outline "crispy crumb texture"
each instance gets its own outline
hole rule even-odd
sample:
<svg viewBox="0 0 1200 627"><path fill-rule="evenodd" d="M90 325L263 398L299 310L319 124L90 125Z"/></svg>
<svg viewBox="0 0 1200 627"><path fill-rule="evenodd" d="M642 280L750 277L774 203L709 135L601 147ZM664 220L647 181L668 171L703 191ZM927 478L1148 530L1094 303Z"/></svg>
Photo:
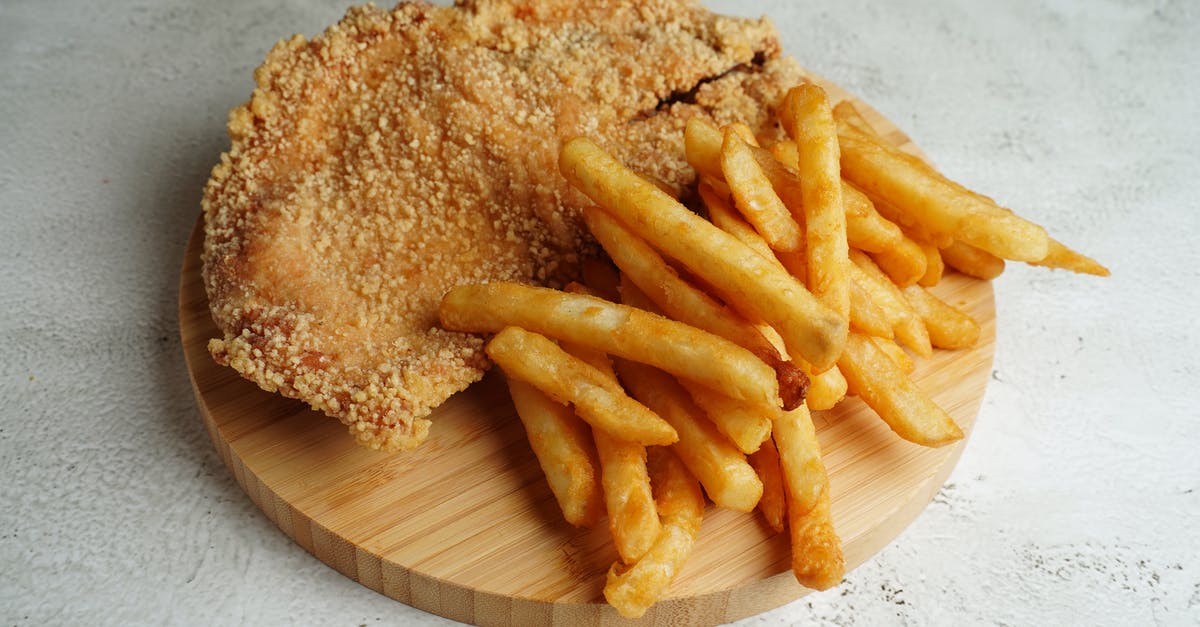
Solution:
<svg viewBox="0 0 1200 627"><path fill-rule="evenodd" d="M371 6L351 8L343 20L310 41L300 36L277 43L255 74L256 88L249 102L231 111L228 127L232 145L214 169L204 195L204 277L214 319L223 335L208 344L214 357L265 389L300 399L345 423L361 444L374 449L407 450L427 438L431 409L480 378L488 365L480 337L441 330L436 323L437 303L452 285L505 280L555 285L575 276L581 257L597 251L577 214L585 200L557 174L557 154L561 141L586 134L645 174L683 195L696 176L683 159L683 125L693 115L746 122L768 134L766 113L801 76L796 64L780 57L776 35L769 22L721 17L685 1L617 2L475 0L444 8L413 2L388 11Z"/></svg>

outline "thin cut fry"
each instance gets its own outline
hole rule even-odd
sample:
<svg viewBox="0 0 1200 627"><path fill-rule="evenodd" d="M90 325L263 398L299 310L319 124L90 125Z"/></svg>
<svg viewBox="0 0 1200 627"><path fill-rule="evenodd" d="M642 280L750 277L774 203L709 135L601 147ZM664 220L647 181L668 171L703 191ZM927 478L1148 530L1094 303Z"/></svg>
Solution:
<svg viewBox="0 0 1200 627"><path fill-rule="evenodd" d="M605 374L583 361L567 353L546 337L515 327L506 327L494 336L486 348L488 355L509 376L529 383L560 404L574 403L577 415L594 427L642 444L672 444L678 439L675 429L652 411L630 397Z"/></svg>
<svg viewBox="0 0 1200 627"><path fill-rule="evenodd" d="M450 330L493 333L506 326L516 326L561 340L591 347L612 355L645 362L720 390L732 397L769 408L780 404L776 372L747 350L725 339L697 328L634 308L590 296L506 282L453 287L444 297L440 309L442 326Z"/></svg>
<svg viewBox="0 0 1200 627"><path fill-rule="evenodd" d="M927 272L927 260L925 252L918 243L904 236L893 248L870 255L882 271L899 287L903 287L917 283Z"/></svg>
<svg viewBox="0 0 1200 627"><path fill-rule="evenodd" d="M879 197L900 209L935 235L945 234L1005 258L1028 261L1040 260L1048 254L1048 237L1042 228L986 200L977 194L965 193L961 187L950 182L922 161L903 152L871 135L843 122L839 126L839 139L842 152L842 174L870 195Z"/></svg>
<svg viewBox="0 0 1200 627"><path fill-rule="evenodd" d="M807 285L814 295L836 312L848 319L850 315L850 300L847 273L847 250L846 212L843 203L837 131L825 91L811 82L790 89L783 101L780 120L788 134L796 141L798 152L798 168L805 228L805 248L807 256Z"/></svg>
<svg viewBox="0 0 1200 627"><path fill-rule="evenodd" d="M592 429L600 470L600 483L603 493L603 506L607 511L610 531L619 555L625 563L633 563L648 551L662 528L652 494L646 463L646 448L640 444L622 439L619 434L611 434L600 429ZM619 383L608 356L594 349L564 343L563 349L596 368L615 385ZM593 293L591 288L573 283L567 286L567 290L576 293Z"/></svg>
<svg viewBox="0 0 1200 627"><path fill-rule="evenodd" d="M891 324L897 339L923 357L932 356L932 346L925 324L908 303L902 293L874 263L871 259L861 252L852 250L850 254L852 278L869 293L873 301L877 303Z"/></svg>
<svg viewBox="0 0 1200 627"><path fill-rule="evenodd" d="M936 347L950 349L970 348L976 345L980 334L980 327L972 317L938 298L920 286L914 285L903 289L904 297L925 323L932 343Z"/></svg>
<svg viewBox="0 0 1200 627"><path fill-rule="evenodd" d="M788 412L776 422L774 436L779 453L787 504L787 516L792 548L792 566L794 575L801 584L812 589L822 590L830 588L841 582L845 566L841 542L834 529L830 509L829 483L807 407Z"/></svg>
<svg viewBox="0 0 1200 627"><path fill-rule="evenodd" d="M714 182L707 180L703 180L698 188L702 200L708 210L710 221L720 229L732 235L767 261L779 263L778 258L767 242L762 237L742 216L731 207L726 195L722 194Z"/></svg>
<svg viewBox="0 0 1200 627"><path fill-rule="evenodd" d="M639 303L627 303L656 313L660 310L670 317L725 338L747 349L775 370L784 407L793 407L802 402L807 383L794 365L784 359L777 348L750 322L687 281L648 244L616 219L598 208L586 208L583 212L584 219L593 235L622 271L622 280L630 279L657 308L642 307Z"/></svg>
<svg viewBox="0 0 1200 627"><path fill-rule="evenodd" d="M719 506L738 511L749 512L754 508L762 494L762 484L742 453L718 431L675 379L658 369L627 360L615 360L615 367L622 382L634 397L640 400L674 426L679 435L679 441L673 448L694 475L699 479L710 499Z"/></svg>
<svg viewBox="0 0 1200 627"><path fill-rule="evenodd" d="M716 391L686 379L680 379L679 383L685 388L696 404L722 433L744 453L753 453L770 434L773 415L778 411L766 412L762 409L730 398ZM629 274L623 274L620 289L621 299L625 304L655 312L657 306L634 284L627 280ZM808 385L808 378L796 367L796 374L803 382L804 390ZM805 400L802 391L797 406Z"/></svg>
<svg viewBox="0 0 1200 627"><path fill-rule="evenodd" d="M840 354L848 320L826 307L785 271L763 258L736 239L690 211L674 199L638 176L587 138L576 138L566 143L560 154L560 169L568 180L600 206L611 212L654 246L717 289L725 301L752 319L765 321L780 333L790 354L799 354L819 369L828 368Z"/></svg>
<svg viewBox="0 0 1200 627"><path fill-rule="evenodd" d="M851 311L851 329L869 335L887 338L894 338L894 332L889 321L878 304L871 297L869 292L856 281L850 280ZM847 275L852 276L852 271Z"/></svg>
<svg viewBox="0 0 1200 627"><path fill-rule="evenodd" d="M604 591L605 598L624 618L640 618L649 607L662 597L690 554L701 525L705 502L699 485L685 466L670 450L656 447L650 450L650 470L658 510L662 517L662 529L648 553L629 568L617 563L609 570Z"/></svg>
<svg viewBox="0 0 1200 627"><path fill-rule="evenodd" d="M1004 270L1006 265L1004 260L992 254L959 241L954 241L940 249L942 258L947 265L966 275L985 280L990 280L999 276Z"/></svg>
<svg viewBox="0 0 1200 627"><path fill-rule="evenodd" d="M770 527L777 532L783 532L786 512L786 503L778 451L772 438L767 438L758 450L748 456L748 461L755 470L763 484L763 495L760 500L757 507Z"/></svg>
<svg viewBox="0 0 1200 627"><path fill-rule="evenodd" d="M808 373L810 382L808 394L806 400L806 405L813 410L826 410L831 409L844 398L847 392L847 382L836 365L820 373Z"/></svg>
<svg viewBox="0 0 1200 627"><path fill-rule="evenodd" d="M1050 268L1066 269L1079 273L1084 273L1099 276L1109 276L1110 272L1107 268L1095 260L1071 249L1055 239L1051 238L1048 253L1043 259L1029 263L1032 265Z"/></svg>
<svg viewBox="0 0 1200 627"><path fill-rule="evenodd" d="M926 261L926 270L924 274L917 282L917 284L926 287L931 287L936 285L940 282L945 270L945 264L938 248L932 243L921 241L916 241L917 245L920 246L925 255Z"/></svg>
<svg viewBox="0 0 1200 627"><path fill-rule="evenodd" d="M569 407L558 403L530 384L514 378L508 378L507 382L513 402L527 435L530 445L542 468L548 483L568 523L576 526L589 527L599 519L604 507L597 468L597 459L588 425L580 420Z"/></svg>
<svg viewBox="0 0 1200 627"><path fill-rule="evenodd" d="M802 235L800 227L776 192L751 151L751 147L732 129L727 129L724 136L721 152L722 173L734 200L734 205L746 219L774 250L793 251L799 249Z"/></svg>
<svg viewBox="0 0 1200 627"><path fill-rule="evenodd" d="M880 416L900 437L923 446L939 447L962 439L963 433L951 417L935 403L902 372L899 366L868 337L852 333L838 365L848 382L850 391L858 396Z"/></svg>
<svg viewBox="0 0 1200 627"><path fill-rule="evenodd" d="M910 355L900 346L893 341L888 339L877 337L871 337L872 340L880 350L887 354L905 374L910 374L915 370L916 364Z"/></svg>

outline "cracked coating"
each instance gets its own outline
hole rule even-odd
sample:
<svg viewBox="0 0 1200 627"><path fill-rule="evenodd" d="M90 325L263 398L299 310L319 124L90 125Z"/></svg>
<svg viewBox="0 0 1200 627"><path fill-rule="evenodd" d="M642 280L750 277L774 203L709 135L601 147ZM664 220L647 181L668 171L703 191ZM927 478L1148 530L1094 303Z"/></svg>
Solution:
<svg viewBox="0 0 1200 627"><path fill-rule="evenodd" d="M426 439L431 409L481 377L488 365L480 337L438 329L435 307L453 284L508 280L556 285L574 276L580 257L596 251L577 214L585 199L569 188L555 167L559 142L577 135L590 136L635 168L682 196L695 179L682 154L682 125L695 114L725 122L741 119L767 135L768 111L802 74L794 62L781 58L777 35L768 21L721 17L683 0L522 3L479 0L445 8L407 1L388 11L371 6L351 8L343 20L310 41L300 36L278 43L255 74L257 87L248 103L231 111L228 124L231 146L214 169L204 195L204 277L214 319L224 335L209 342L212 355L261 387L303 400L346 424L360 443L373 449L406 450Z"/></svg>

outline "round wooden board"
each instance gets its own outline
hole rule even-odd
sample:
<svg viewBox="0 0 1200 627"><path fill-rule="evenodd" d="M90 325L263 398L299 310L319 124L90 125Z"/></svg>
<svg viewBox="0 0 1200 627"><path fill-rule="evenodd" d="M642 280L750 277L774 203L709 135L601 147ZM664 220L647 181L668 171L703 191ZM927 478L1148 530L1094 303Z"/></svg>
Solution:
<svg viewBox="0 0 1200 627"><path fill-rule="evenodd" d="M499 377L491 374L435 411L429 440L415 451L391 455L360 449L338 421L321 415L300 402L269 393L214 362L205 348L208 340L219 335L211 319L201 276L202 223L198 223L188 244L180 284L180 332L199 407L216 449L249 496L282 530L319 559L367 587L419 609L478 625L589 625L625 622L601 596L606 572L617 557L605 523L587 531L564 523ZM833 520L844 544L847 569L860 565L896 537L924 509L950 473L966 442L931 450L903 441L857 399L847 399L833 411L813 413L831 483ZM694 552L668 594L640 620L649 624L716 624L745 617L791 602L807 593L792 577L787 534L774 534L759 517L709 506ZM994 305L991 284L950 273L933 292L972 314L983 326L979 347L969 351L939 351L919 366L913 377L969 434L989 379L994 343ZM866 107L867 118L896 143L915 151L904 135ZM822 81L836 100L845 93Z"/></svg>

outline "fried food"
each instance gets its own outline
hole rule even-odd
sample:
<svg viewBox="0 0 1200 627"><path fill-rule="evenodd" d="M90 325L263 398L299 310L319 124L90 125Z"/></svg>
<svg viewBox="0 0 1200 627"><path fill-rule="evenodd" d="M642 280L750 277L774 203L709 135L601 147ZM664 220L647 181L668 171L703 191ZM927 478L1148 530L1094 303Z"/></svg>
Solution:
<svg viewBox="0 0 1200 627"><path fill-rule="evenodd" d="M277 44L257 71L253 97L229 115L230 148L214 169L205 191L204 279L219 337L209 343L212 355L264 389L300 399L345 423L361 444L378 449L410 449L428 436L430 410L480 377L488 366L481 337L437 328L437 302L453 285L497 280L560 284L577 275L580 255L595 248L577 215L586 200L559 176L556 165L560 140L586 133L640 172L679 194L695 180L683 157L683 126L695 115L723 124L742 119L757 133L768 127L769 109L801 75L794 61L780 59L777 36L768 21L720 17L683 0L520 3L513 0L466 0L451 8L404 2L391 11L371 6L352 8L341 22L311 40L298 36Z"/></svg>

